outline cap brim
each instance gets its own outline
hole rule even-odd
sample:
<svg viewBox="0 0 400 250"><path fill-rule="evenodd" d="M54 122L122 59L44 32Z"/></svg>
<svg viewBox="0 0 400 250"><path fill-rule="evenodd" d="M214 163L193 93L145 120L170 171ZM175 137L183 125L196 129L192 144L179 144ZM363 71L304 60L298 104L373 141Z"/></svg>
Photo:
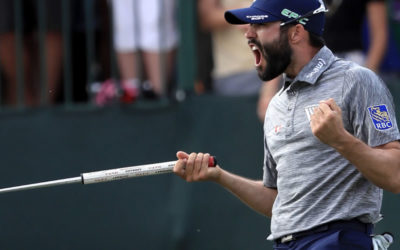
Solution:
<svg viewBox="0 0 400 250"><path fill-rule="evenodd" d="M275 17L270 14L253 7L248 7L250 8L244 8L226 11L224 15L225 18L228 23L233 24L239 24L260 23L266 23L270 22L279 21L279 18Z"/></svg>

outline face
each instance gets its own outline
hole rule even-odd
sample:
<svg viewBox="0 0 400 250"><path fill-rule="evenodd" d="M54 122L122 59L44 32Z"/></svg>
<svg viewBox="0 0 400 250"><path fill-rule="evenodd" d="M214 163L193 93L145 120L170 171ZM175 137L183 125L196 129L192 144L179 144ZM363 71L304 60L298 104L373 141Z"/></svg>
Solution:
<svg viewBox="0 0 400 250"><path fill-rule="evenodd" d="M292 50L288 41L287 29L281 30L279 24L280 23L267 23L269 24L251 25L248 32L246 33L246 37L255 57L255 65L261 80L265 81L269 81L282 74L287 68L291 62Z"/></svg>

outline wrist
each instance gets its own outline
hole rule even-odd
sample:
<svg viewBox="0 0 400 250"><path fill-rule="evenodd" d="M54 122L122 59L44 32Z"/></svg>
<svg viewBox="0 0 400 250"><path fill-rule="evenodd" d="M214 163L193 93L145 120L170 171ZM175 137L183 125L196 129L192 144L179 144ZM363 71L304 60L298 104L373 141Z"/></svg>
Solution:
<svg viewBox="0 0 400 250"><path fill-rule="evenodd" d="M211 176L210 180L216 183L220 184L222 181L223 170L218 166L220 165L216 165L212 175Z"/></svg>
<svg viewBox="0 0 400 250"><path fill-rule="evenodd" d="M358 139L356 138L346 130L344 130L343 136L339 137L338 140L331 145L334 148L339 152L346 152L350 150L355 148L358 141Z"/></svg>

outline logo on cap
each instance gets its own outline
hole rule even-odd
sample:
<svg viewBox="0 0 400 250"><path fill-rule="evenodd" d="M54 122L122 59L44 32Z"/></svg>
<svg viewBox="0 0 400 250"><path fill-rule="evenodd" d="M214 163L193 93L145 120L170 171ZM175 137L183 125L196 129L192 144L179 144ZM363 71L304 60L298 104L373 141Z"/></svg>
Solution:
<svg viewBox="0 0 400 250"><path fill-rule="evenodd" d="M301 16L295 12L285 8L285 9L282 10L281 14L286 17L289 18L297 18ZM300 23L304 25L306 25L306 22L310 20L307 18L303 18L299 20L299 24Z"/></svg>
<svg viewBox="0 0 400 250"><path fill-rule="evenodd" d="M368 110L375 127L375 129L380 130L384 130L391 129L393 126L392 122L389 116L388 110L386 105L382 104L384 105L379 105L368 107Z"/></svg>
<svg viewBox="0 0 400 250"><path fill-rule="evenodd" d="M249 16L250 15L246 16L247 19L251 19L253 21L259 20L263 20L268 18L268 15L255 15Z"/></svg>

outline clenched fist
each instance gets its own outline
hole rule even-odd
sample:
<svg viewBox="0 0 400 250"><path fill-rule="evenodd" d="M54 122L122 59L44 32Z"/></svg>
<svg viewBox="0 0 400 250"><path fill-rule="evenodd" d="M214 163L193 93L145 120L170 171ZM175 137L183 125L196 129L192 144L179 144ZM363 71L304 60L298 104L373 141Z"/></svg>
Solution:
<svg viewBox="0 0 400 250"><path fill-rule="evenodd" d="M340 143L341 139L347 132L344 127L342 117L342 112L340 108L332 98L320 102L319 106L314 109L314 113L311 116L310 124L312 132L320 141L333 147L337 147Z"/></svg>

